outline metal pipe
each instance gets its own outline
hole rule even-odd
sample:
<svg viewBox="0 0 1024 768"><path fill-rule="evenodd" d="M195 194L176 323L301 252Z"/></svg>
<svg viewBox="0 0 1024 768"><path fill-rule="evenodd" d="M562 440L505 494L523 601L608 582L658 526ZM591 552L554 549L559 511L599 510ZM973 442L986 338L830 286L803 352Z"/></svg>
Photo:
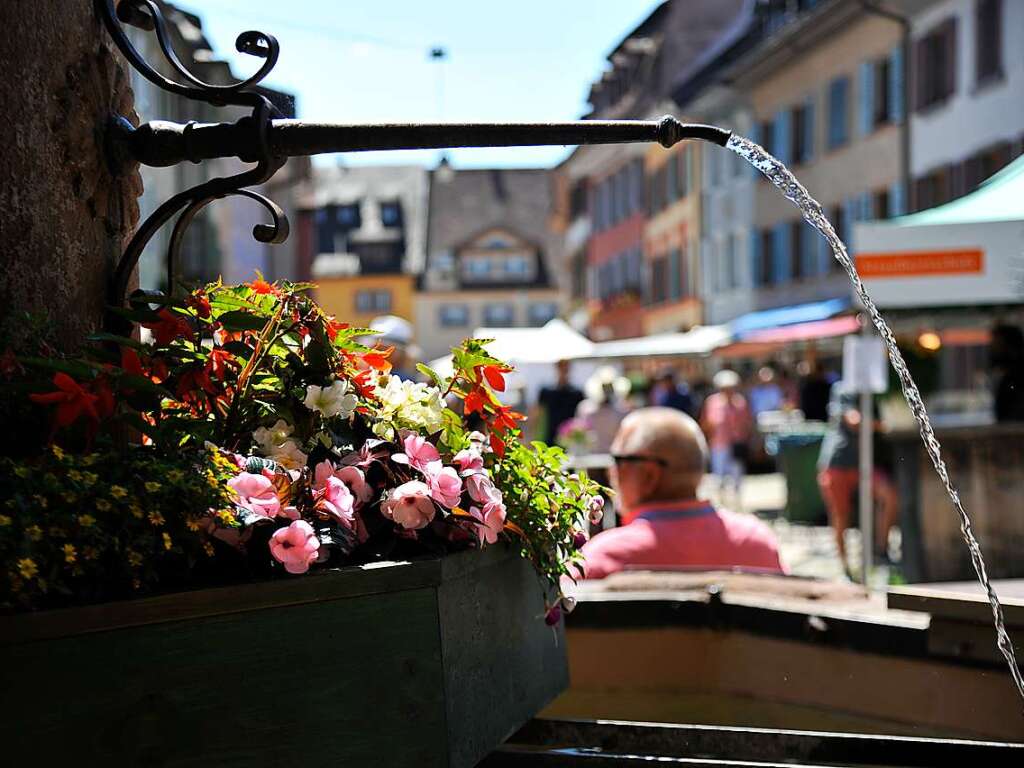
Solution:
<svg viewBox="0 0 1024 768"><path fill-rule="evenodd" d="M272 118L267 126L266 142L271 155L280 158L330 153L409 149L600 144L656 142L667 148L687 139L705 140L724 146L731 135L730 131L708 125L686 124L668 115L656 121L580 121L553 123L430 123L334 124ZM247 116L234 123L177 123L154 121L134 129L124 121L119 121L116 141L122 143L126 155L146 165L164 167L188 160L193 162L222 157L235 157L254 162L262 156L258 121Z"/></svg>

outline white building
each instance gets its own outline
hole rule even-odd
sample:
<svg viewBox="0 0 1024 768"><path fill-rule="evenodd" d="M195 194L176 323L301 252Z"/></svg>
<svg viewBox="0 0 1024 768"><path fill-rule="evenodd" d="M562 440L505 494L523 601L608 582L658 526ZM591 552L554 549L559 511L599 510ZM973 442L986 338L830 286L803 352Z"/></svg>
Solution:
<svg viewBox="0 0 1024 768"><path fill-rule="evenodd" d="M912 173L915 180L914 208L928 208L965 194L1021 153L1024 136L1024 3L1019 0L943 0L930 3L912 17L913 50L912 61Z"/></svg>

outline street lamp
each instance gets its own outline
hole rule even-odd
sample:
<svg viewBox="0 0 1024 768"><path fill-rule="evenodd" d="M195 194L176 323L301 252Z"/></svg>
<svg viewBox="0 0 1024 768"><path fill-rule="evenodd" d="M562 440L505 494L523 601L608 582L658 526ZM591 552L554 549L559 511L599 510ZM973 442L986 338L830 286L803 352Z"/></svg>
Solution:
<svg viewBox="0 0 1024 768"><path fill-rule="evenodd" d="M264 243L282 243L290 232L284 211L266 197L248 188L268 181L289 157L340 152L411 149L599 144L657 142L666 148L687 139L700 139L724 146L732 133L713 126L683 123L668 115L656 121L582 121L543 123L430 123L328 124L286 119L255 87L271 72L279 56L279 44L273 36L259 31L242 32L235 41L237 51L265 60L255 74L234 84L220 85L205 83L186 69L173 50L162 13L155 0L123 0L115 7L115 0L94 0L95 7L113 40L128 62L153 84L174 94L220 106L233 105L251 108L253 112L233 123L175 123L154 120L135 129L123 116L111 117L105 139L108 158L115 171L136 162L152 166L172 166L183 162L232 157L257 164L243 173L211 180L171 197L141 224L127 246L115 270L108 297L113 309L123 306L130 277L147 243L163 225L175 218L167 255L169 291L174 285L174 271L185 230L198 212L212 201L230 195L243 195L261 204L272 215L273 223L256 225L252 236ZM182 80L169 80L147 63L127 37L122 24L154 31L163 54ZM107 325L120 330L124 321L112 314Z"/></svg>

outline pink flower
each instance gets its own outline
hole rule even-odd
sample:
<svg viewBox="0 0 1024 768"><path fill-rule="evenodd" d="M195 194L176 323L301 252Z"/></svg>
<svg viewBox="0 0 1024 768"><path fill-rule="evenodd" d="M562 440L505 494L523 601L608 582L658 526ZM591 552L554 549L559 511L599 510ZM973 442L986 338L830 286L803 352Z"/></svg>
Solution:
<svg viewBox="0 0 1024 768"><path fill-rule="evenodd" d="M270 478L262 474L257 474L242 472L226 483L235 491L238 505L256 514L269 518L273 518L281 513L281 505L275 488Z"/></svg>
<svg viewBox="0 0 1024 768"><path fill-rule="evenodd" d="M430 488L424 483L420 481L410 481L395 488L388 497L381 505L382 514L408 530L422 529L434 518L436 510L430 495Z"/></svg>
<svg viewBox="0 0 1024 768"><path fill-rule="evenodd" d="M302 520L297 520L277 530L272 536L269 543L271 554L275 559L284 564L286 572L296 574L305 573L316 559L320 543L316 537L313 528L306 522Z"/></svg>
<svg viewBox="0 0 1024 768"><path fill-rule="evenodd" d="M469 514L481 524L476 526L476 532L481 544L494 544L503 528L506 515L506 509L501 503L487 504L482 510L474 506L470 508Z"/></svg>
<svg viewBox="0 0 1024 768"><path fill-rule="evenodd" d="M435 446L421 436L414 434L410 434L403 441L405 452L393 454L391 458L396 463L409 465L427 475L427 468L429 464L440 460L440 456Z"/></svg>
<svg viewBox="0 0 1024 768"><path fill-rule="evenodd" d="M501 491L497 489L486 475L482 474L475 474L468 477L465 481L467 490L471 499L476 502L482 505L490 503L501 503L503 499Z"/></svg>
<svg viewBox="0 0 1024 768"><path fill-rule="evenodd" d="M428 465L427 478L432 498L443 506L450 508L458 505L462 495L462 482L454 468L441 466L441 462L437 461Z"/></svg>
<svg viewBox="0 0 1024 768"><path fill-rule="evenodd" d="M373 488L370 484L366 482L364 472L360 469L354 466L345 466L335 471L335 475L346 484L354 496L355 502L354 508L358 509L368 502L373 496Z"/></svg>
<svg viewBox="0 0 1024 768"><path fill-rule="evenodd" d="M604 498L598 495L594 495L589 498L587 503L589 520L591 524L596 525L600 523L603 518L603 510L605 502Z"/></svg>
<svg viewBox="0 0 1024 768"><path fill-rule="evenodd" d="M464 449L454 456L453 462L459 466L460 473L464 476L483 470L483 459L481 454L476 449Z"/></svg>
<svg viewBox="0 0 1024 768"><path fill-rule="evenodd" d="M321 490L314 492L316 500L316 508L333 516L347 528L351 529L353 524L354 499L349 489L344 482L332 475L326 479L325 487Z"/></svg>

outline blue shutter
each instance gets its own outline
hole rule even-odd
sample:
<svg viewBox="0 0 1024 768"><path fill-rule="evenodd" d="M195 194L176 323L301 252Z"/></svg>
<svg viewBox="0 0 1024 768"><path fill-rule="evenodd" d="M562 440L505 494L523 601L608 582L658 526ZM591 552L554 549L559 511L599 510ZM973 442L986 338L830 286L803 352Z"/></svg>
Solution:
<svg viewBox="0 0 1024 768"><path fill-rule="evenodd" d="M790 164L793 160L790 156L791 140L790 142L791 122L791 111L783 109L776 114L774 122L773 153L779 161L785 164Z"/></svg>
<svg viewBox="0 0 1024 768"><path fill-rule="evenodd" d="M801 231L802 245L801 249L802 259L801 269L803 276L812 277L818 274L818 253L817 255L819 235L816 230L810 225L804 222Z"/></svg>
<svg viewBox="0 0 1024 768"><path fill-rule="evenodd" d="M788 282L790 275L790 264L791 254L789 232L789 223L781 222L774 227L772 235L773 239L773 283L782 284Z"/></svg>
<svg viewBox="0 0 1024 768"><path fill-rule="evenodd" d="M750 285L757 288L761 283L760 279L761 271L760 267L762 258L762 244L760 231L753 227L749 232L750 252L751 276Z"/></svg>
<svg viewBox="0 0 1024 768"><path fill-rule="evenodd" d="M902 46L898 46L890 53L889 82L889 110L890 118L893 123L900 123L903 119L904 93L905 87L903 73L903 65L904 54Z"/></svg>
<svg viewBox="0 0 1024 768"><path fill-rule="evenodd" d="M906 211L905 186L902 182L896 182L889 188L889 208L888 213L889 217L903 216Z"/></svg>
<svg viewBox="0 0 1024 768"><path fill-rule="evenodd" d="M805 104L803 134L804 132L805 152L804 162L808 162L813 159L815 150L815 129L816 125L815 116L815 101L814 96L809 96Z"/></svg>
<svg viewBox="0 0 1024 768"><path fill-rule="evenodd" d="M860 216L859 220L863 221L872 220L874 217L872 207L872 197L870 192L863 192L860 197Z"/></svg>
<svg viewBox="0 0 1024 768"><path fill-rule="evenodd" d="M874 64L870 61L860 63L859 74L859 109L858 120L859 132L861 136L869 135L873 129L874 74Z"/></svg>

